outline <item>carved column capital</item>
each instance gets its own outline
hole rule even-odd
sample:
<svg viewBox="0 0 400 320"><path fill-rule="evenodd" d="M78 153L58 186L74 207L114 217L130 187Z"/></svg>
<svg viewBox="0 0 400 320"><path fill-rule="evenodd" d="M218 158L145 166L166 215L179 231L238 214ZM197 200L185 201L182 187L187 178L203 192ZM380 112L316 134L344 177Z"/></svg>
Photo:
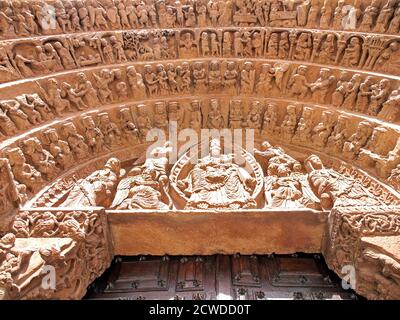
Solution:
<svg viewBox="0 0 400 320"><path fill-rule="evenodd" d="M400 294L400 240L400 206L362 206L333 208L329 216L323 251L328 266L340 276L344 277L343 268L347 266L354 268L355 274L355 290L359 293L372 299L390 299L396 297ZM394 288L387 290L389 285Z"/></svg>

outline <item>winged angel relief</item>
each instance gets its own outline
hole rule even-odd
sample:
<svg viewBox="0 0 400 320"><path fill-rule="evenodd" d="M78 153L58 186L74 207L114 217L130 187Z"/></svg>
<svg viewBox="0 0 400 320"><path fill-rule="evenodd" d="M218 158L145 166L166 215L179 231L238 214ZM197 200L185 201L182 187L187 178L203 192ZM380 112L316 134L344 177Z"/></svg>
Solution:
<svg viewBox="0 0 400 320"><path fill-rule="evenodd" d="M158 147L151 151L150 156L143 165L133 168L119 184L117 188L117 192L111 207L113 209L156 209L160 210L167 209L172 209L172 200L169 195L168 191L169 181L167 174L168 155L172 150L168 142L162 147Z"/></svg>

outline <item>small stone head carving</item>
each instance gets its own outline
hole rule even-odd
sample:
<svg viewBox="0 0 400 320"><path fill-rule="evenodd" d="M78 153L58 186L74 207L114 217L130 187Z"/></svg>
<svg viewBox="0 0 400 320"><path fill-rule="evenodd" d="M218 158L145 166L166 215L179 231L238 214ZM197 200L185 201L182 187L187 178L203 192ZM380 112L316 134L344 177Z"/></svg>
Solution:
<svg viewBox="0 0 400 320"><path fill-rule="evenodd" d="M310 155L305 161L305 167L308 173L313 172L311 171L317 170L324 169L324 166L320 158L316 155Z"/></svg>

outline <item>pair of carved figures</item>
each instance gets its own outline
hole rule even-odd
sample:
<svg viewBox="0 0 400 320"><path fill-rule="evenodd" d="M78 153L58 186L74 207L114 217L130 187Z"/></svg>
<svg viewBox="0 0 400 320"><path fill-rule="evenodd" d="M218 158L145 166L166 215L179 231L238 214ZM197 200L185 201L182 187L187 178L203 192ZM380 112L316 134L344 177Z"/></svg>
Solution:
<svg viewBox="0 0 400 320"><path fill-rule="evenodd" d="M62 206L102 206L115 209L167 209L172 207L172 202L168 193L168 178L166 174L166 167L168 162L167 155L171 150L168 144L163 147L155 148L147 159L143 165L135 167L126 174L124 170L121 169L119 160L114 158L110 159L102 170L96 171L86 178L79 180L68 194Z"/></svg>
<svg viewBox="0 0 400 320"><path fill-rule="evenodd" d="M319 210L330 210L334 206L361 205L366 203L373 204L380 204L380 200L378 199L358 181L352 178L343 175L332 169L325 168L321 160L318 156L314 155L309 156L304 162L305 172L300 162L288 155L280 148L272 147L268 142L264 142L261 150L255 150L255 155L261 162L265 164L267 177L265 179L265 192L267 205L271 207L300 208L304 207Z"/></svg>

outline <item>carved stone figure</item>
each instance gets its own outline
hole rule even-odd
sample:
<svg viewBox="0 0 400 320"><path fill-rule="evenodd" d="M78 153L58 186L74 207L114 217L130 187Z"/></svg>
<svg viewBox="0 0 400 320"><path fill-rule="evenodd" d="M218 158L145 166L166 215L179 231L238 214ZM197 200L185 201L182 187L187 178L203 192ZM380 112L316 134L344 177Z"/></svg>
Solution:
<svg viewBox="0 0 400 320"><path fill-rule="evenodd" d="M134 122L133 121L131 113L129 109L127 108L122 108L120 111L119 115L121 132L122 137L128 141L129 142L138 143L139 141L139 131Z"/></svg>
<svg viewBox="0 0 400 320"><path fill-rule="evenodd" d="M279 131L277 111L278 109L277 105L273 103L269 103L267 106L266 110L263 117L263 127L262 125L263 131L264 131L268 133L274 133Z"/></svg>
<svg viewBox="0 0 400 320"><path fill-rule="evenodd" d="M166 168L168 161L168 155L172 150L168 142L162 147L154 148L147 157L146 161L143 165L134 167L118 185L116 194L111 207L117 209L144 209L165 210L172 207L172 201L168 193L169 181L166 172Z"/></svg>
<svg viewBox="0 0 400 320"><path fill-rule="evenodd" d="M388 33L391 33L396 34L400 29L400 7L399 7L395 10L394 15L392 19L387 30Z"/></svg>
<svg viewBox="0 0 400 320"><path fill-rule="evenodd" d="M238 73L236 69L236 63L231 61L227 63L226 70L224 74L224 89L225 91L230 93L235 94L237 90L236 88L239 74Z"/></svg>
<svg viewBox="0 0 400 320"><path fill-rule="evenodd" d="M70 148L68 143L65 141L60 139L58 134L55 129L48 129L44 134L47 140L48 149L51 154L56 162L62 169L66 169L71 167L74 163L74 159L73 154Z"/></svg>
<svg viewBox="0 0 400 320"><path fill-rule="evenodd" d="M266 162L268 176L265 179L265 195L268 208L269 207L292 208L301 208L305 207L320 210L320 202L311 189L307 180L307 176L301 173L302 167L299 162L287 154L280 147L273 147L266 141L262 143L262 150L255 149L255 154L258 159L260 158Z"/></svg>
<svg viewBox="0 0 400 320"><path fill-rule="evenodd" d="M369 64L365 63L366 67L371 68L373 63L373 69L379 71L388 73L392 73L393 68L398 68L400 62L399 59L400 47L400 43L396 41L392 41L385 49L381 50L381 47L375 50L379 50L379 55L375 54L375 59L371 59Z"/></svg>
<svg viewBox="0 0 400 320"><path fill-rule="evenodd" d="M19 103L20 107L20 108L28 117L29 122L33 125L37 125L43 122L43 120L41 114L35 109L35 105L30 103L27 95L20 95L15 98L15 100Z"/></svg>
<svg viewBox="0 0 400 320"><path fill-rule="evenodd" d="M305 61L309 61L311 57L312 49L312 38L310 33L301 33L297 41L296 48L294 52L293 57L295 60Z"/></svg>
<svg viewBox="0 0 400 320"><path fill-rule="evenodd" d="M370 99L373 93L372 88L373 83L374 81L373 77L369 76L365 78L365 79L360 85L358 94L357 95L357 99L355 107L355 110L364 113L366 113L368 109L370 103Z"/></svg>
<svg viewBox="0 0 400 320"><path fill-rule="evenodd" d="M141 99L145 98L146 95L146 91L142 76L141 74L136 72L135 66L131 66L127 68L127 73L128 83L134 98Z"/></svg>
<svg viewBox="0 0 400 320"><path fill-rule="evenodd" d="M221 113L220 106L218 100L214 99L210 99L210 110L208 114L207 119L206 127L212 129L221 129L225 127L225 121Z"/></svg>
<svg viewBox="0 0 400 320"><path fill-rule="evenodd" d="M336 205L351 204L355 205L376 204L380 202L365 188L364 188L360 182L344 176L333 170L325 168L320 158L316 155L312 155L305 160L305 167L308 173L308 180L315 195L319 198L323 209L330 209Z"/></svg>
<svg viewBox="0 0 400 320"><path fill-rule="evenodd" d="M74 90L76 96L82 98L84 102L87 106L92 107L96 106L99 102L96 91L93 87L92 83L87 79L86 75L82 72L77 74L78 80L78 82L75 87Z"/></svg>
<svg viewBox="0 0 400 320"><path fill-rule="evenodd" d="M170 91L167 72L165 70L163 65L162 64L158 64L156 68L157 72L157 78L159 86L159 91L161 95L167 95Z"/></svg>
<svg viewBox="0 0 400 320"><path fill-rule="evenodd" d="M266 57L271 58L275 58L278 56L279 44L279 34L277 33L272 33L269 38L268 41L266 53Z"/></svg>
<svg viewBox="0 0 400 320"><path fill-rule="evenodd" d="M379 126L373 130L371 135L365 146L361 148L357 160L362 163L364 168L375 166L375 162L378 161L383 160L387 153L388 149L387 144L383 142L387 139L388 131L385 127Z"/></svg>
<svg viewBox="0 0 400 320"><path fill-rule="evenodd" d="M333 153L331 154L339 153L341 152L347 139L349 134L348 131L348 122L349 118L348 117L344 115L340 115L337 120L337 122L332 132L327 141L327 148Z"/></svg>
<svg viewBox="0 0 400 320"><path fill-rule="evenodd" d="M168 120L168 116L165 104L162 102L157 102L155 103L154 112L154 118L153 116L154 121L153 123L154 127L166 130L168 129L168 125L169 121Z"/></svg>
<svg viewBox="0 0 400 320"><path fill-rule="evenodd" d="M378 115L378 117L386 120L390 122L394 122L398 121L400 112L400 90L393 90L386 101L382 104L382 108Z"/></svg>
<svg viewBox="0 0 400 320"><path fill-rule="evenodd" d="M20 130L25 130L30 128L31 126L28 116L21 110L21 106L20 105L17 101L13 100L10 100L6 101L0 101L0 107L3 111L14 123L16 127Z"/></svg>
<svg viewBox="0 0 400 320"><path fill-rule="evenodd" d="M279 47L278 52L278 58L281 59L287 59L289 54L290 48L289 32L282 32L280 35Z"/></svg>
<svg viewBox="0 0 400 320"><path fill-rule="evenodd" d="M306 66L305 66L300 65L290 78L288 82L288 88L290 93L295 96L300 97L298 98L303 99L307 96L309 88L309 85L308 81L306 77L307 70L308 70Z"/></svg>
<svg viewBox="0 0 400 320"><path fill-rule="evenodd" d="M379 13L379 1L376 0L372 0L370 5L366 7L363 13L363 18L360 24L359 29L361 31L371 31L372 28L374 24L375 20Z"/></svg>
<svg viewBox="0 0 400 320"><path fill-rule="evenodd" d="M16 60L12 61L9 56L6 48L0 47L0 74L1 78L0 82L6 82L15 80L20 78L22 76L21 75L14 64L13 66L13 61L16 65Z"/></svg>
<svg viewBox="0 0 400 320"><path fill-rule="evenodd" d="M321 148L325 147L327 140L331 134L333 130L333 128L335 124L335 119L332 113L328 111L324 111L321 116L321 119L319 123L313 128L312 133L312 141L315 146Z"/></svg>
<svg viewBox="0 0 400 320"><path fill-rule="evenodd" d="M346 93L347 85L348 85L347 76L348 75L347 71L342 71L336 84L336 88L332 95L332 105L336 107L341 107L344 101Z"/></svg>
<svg viewBox="0 0 400 320"><path fill-rule="evenodd" d="M115 74L113 70L106 69L102 69L98 75L94 73L93 76L96 82L96 84L98 91L98 95L101 103L105 104L114 102L114 98L112 90L110 88L110 84L114 83L115 78Z"/></svg>
<svg viewBox="0 0 400 320"><path fill-rule="evenodd" d="M121 168L120 161L115 158L111 158L106 163L103 169L94 172L87 177L77 181L69 193L66 200L62 204L61 206L68 207L77 207L100 206L109 207L115 193L119 179L126 173Z"/></svg>
<svg viewBox="0 0 400 320"><path fill-rule="evenodd" d="M82 135L78 134L77 130L74 124L72 123L65 123L62 128L64 136L70 147L75 157L80 160L83 159L87 158L89 155L89 146L85 143L84 138Z"/></svg>
<svg viewBox="0 0 400 320"><path fill-rule="evenodd" d="M76 68L76 64L73 57L68 49L64 47L61 43L62 42L57 42L53 45L56 50L59 56L61 61L64 68L64 69L68 70Z"/></svg>
<svg viewBox="0 0 400 320"><path fill-rule="evenodd" d="M207 81L207 73L205 69L204 64L201 62L196 62L194 65L193 76L194 80L193 80L196 91L201 92L202 92L206 89Z"/></svg>
<svg viewBox="0 0 400 320"><path fill-rule="evenodd" d="M376 20L375 26L373 31L380 33L384 33L385 32L388 25L389 21L393 14L395 9L396 1L394 0L388 0L384 6L380 9L379 14Z"/></svg>
<svg viewBox="0 0 400 320"><path fill-rule="evenodd" d="M197 44L195 40L194 40L191 32L188 32L184 34L180 45L180 56L189 58L190 57L196 56L197 48Z"/></svg>
<svg viewBox="0 0 400 320"><path fill-rule="evenodd" d="M7 154L15 179L20 183L26 186L28 190L32 192L36 192L40 189L42 181L42 177L40 172L38 171L31 165L26 163L26 159L21 149L19 148L14 148L9 150Z"/></svg>
<svg viewBox="0 0 400 320"><path fill-rule="evenodd" d="M221 86L222 82L221 67L219 62L214 60L210 62L208 76L208 85L210 90L214 91L218 90Z"/></svg>
<svg viewBox="0 0 400 320"><path fill-rule="evenodd" d="M247 116L247 127L253 129L260 130L262 125L261 105L259 101L254 101L250 103L249 112Z"/></svg>
<svg viewBox="0 0 400 320"><path fill-rule="evenodd" d="M7 112L1 108L1 104L0 107L0 128L5 135L10 136L15 134L19 131L18 130L16 126L12 120L7 116Z"/></svg>
<svg viewBox="0 0 400 320"><path fill-rule="evenodd" d="M284 139L288 139L290 141L293 136L295 133L297 125L297 119L296 106L294 105L288 105L286 109L287 113L282 123L281 132L283 136Z"/></svg>
<svg viewBox="0 0 400 320"><path fill-rule="evenodd" d="M192 129L196 130L200 130L202 126L203 121L202 118L201 108L201 104L199 100L193 100L191 103L190 115L190 119L189 124Z"/></svg>
<svg viewBox="0 0 400 320"><path fill-rule="evenodd" d="M307 144L311 139L312 131L313 127L312 114L312 109L308 107L304 107L302 113L301 117L299 120L293 140L297 140L297 139L303 143Z"/></svg>
<svg viewBox="0 0 400 320"><path fill-rule="evenodd" d="M87 144L94 152L98 153L103 151L105 146L104 145L104 135L101 131L96 125L92 117L90 116L86 116L82 119L82 123L84 128L84 136Z"/></svg>
<svg viewBox="0 0 400 320"><path fill-rule="evenodd" d="M159 86L158 81L159 81L156 75L152 70L152 69L151 65L145 65L144 68L144 76L143 76L149 95L149 96L153 96L157 94L159 91Z"/></svg>
<svg viewBox="0 0 400 320"><path fill-rule="evenodd" d="M349 42L344 52L343 58L341 63L345 66L351 67L355 67L358 66L359 61L360 61L362 49L361 40L357 37L352 37Z"/></svg>
<svg viewBox="0 0 400 320"><path fill-rule="evenodd" d="M146 137L148 132L152 127L152 123L148 115L146 105L138 105L137 108L138 115L136 119L139 131L142 137Z"/></svg>
<svg viewBox="0 0 400 320"><path fill-rule="evenodd" d="M64 108L71 109L71 105L73 106L80 111L87 109L88 107L84 101L82 96L78 93L77 93L76 89L72 87L73 86L66 82L63 82L60 87L61 90L60 95L61 100L56 103L58 110L56 109L56 113L58 112L59 115L61 115L61 110L65 110L61 108ZM55 92L56 96L57 92Z"/></svg>
<svg viewBox="0 0 400 320"><path fill-rule="evenodd" d="M361 82L361 78L360 74L354 74L350 80L350 81L346 83L344 100L341 106L343 108L349 109L350 110L354 110L356 103L356 102L358 95L359 89Z"/></svg>
<svg viewBox="0 0 400 320"><path fill-rule="evenodd" d="M336 44L335 39L336 39L334 35L330 33L326 37L325 41L321 44L320 51L318 54L319 60L321 63L328 64L332 64L335 62L336 56Z"/></svg>
<svg viewBox="0 0 400 320"><path fill-rule="evenodd" d="M64 111L72 111L71 107L71 103L75 104L78 109L82 109L86 107L86 106L73 90L71 86L65 86L65 84L63 89L59 89L58 82L55 78L52 78L47 81L47 86L46 90L37 83L42 94L45 100L50 107L54 109L54 111L57 116L61 116ZM70 101L65 97L71 98L71 101Z"/></svg>
<svg viewBox="0 0 400 320"><path fill-rule="evenodd" d="M39 139L35 138L28 138L23 144L24 153L29 160L35 167L39 172L49 180L54 178L58 174L59 170L56 166L56 163L54 158L50 152L44 149Z"/></svg>
<svg viewBox="0 0 400 320"><path fill-rule="evenodd" d="M381 111L383 104L387 99L390 93L390 83L388 79L384 79L380 81L378 86L374 89L370 98L370 104L368 110L368 114L373 115L377 115Z"/></svg>
<svg viewBox="0 0 400 320"><path fill-rule="evenodd" d="M361 148L365 146L370 137L372 133L373 128L371 124L370 123L366 121L361 121L363 122L360 122L357 128L355 133L351 136L350 137L348 141L344 143L343 152L345 157L349 159L353 159L357 156L360 151Z"/></svg>
<svg viewBox="0 0 400 320"><path fill-rule="evenodd" d="M253 208L257 205L251 196L255 185L255 178L251 177L247 172L236 164L232 162L231 155L226 155L222 154L219 140L213 139L210 143L210 154L200 160L187 175L184 179L178 181L177 186L189 199L186 205L185 209L221 209L226 208L230 209L247 208Z"/></svg>
<svg viewBox="0 0 400 320"><path fill-rule="evenodd" d="M320 72L319 77L314 83L310 83L309 86L314 101L321 104L326 103L326 99L331 86L334 82L335 78L331 73L330 69L325 68L321 68Z"/></svg>
<svg viewBox="0 0 400 320"><path fill-rule="evenodd" d="M98 127L102 133L104 137L104 141L106 145L111 146L113 146L121 144L121 132L117 125L113 122L111 121L108 113L104 112L99 114L98 115L99 122Z"/></svg>
<svg viewBox="0 0 400 320"><path fill-rule="evenodd" d="M249 94L253 92L255 83L255 72L253 64L250 62L245 62L244 64L244 68L241 73L240 82L240 93L243 94Z"/></svg>
<svg viewBox="0 0 400 320"><path fill-rule="evenodd" d="M233 129L237 129L242 127L243 115L243 111L242 113L243 108L241 100L233 100L230 102L229 115L229 127Z"/></svg>
<svg viewBox="0 0 400 320"><path fill-rule="evenodd" d="M14 179L11 168L9 160L6 158L0 158L0 179L1 183L0 190L0 212L3 213L11 212L21 204L25 203L27 198L26 191L26 186L22 187Z"/></svg>
<svg viewBox="0 0 400 320"><path fill-rule="evenodd" d="M256 93L259 94L264 94L271 91L273 84L273 78L274 74L272 68L270 64L263 64L261 68L261 73L260 73L258 81L256 85Z"/></svg>

